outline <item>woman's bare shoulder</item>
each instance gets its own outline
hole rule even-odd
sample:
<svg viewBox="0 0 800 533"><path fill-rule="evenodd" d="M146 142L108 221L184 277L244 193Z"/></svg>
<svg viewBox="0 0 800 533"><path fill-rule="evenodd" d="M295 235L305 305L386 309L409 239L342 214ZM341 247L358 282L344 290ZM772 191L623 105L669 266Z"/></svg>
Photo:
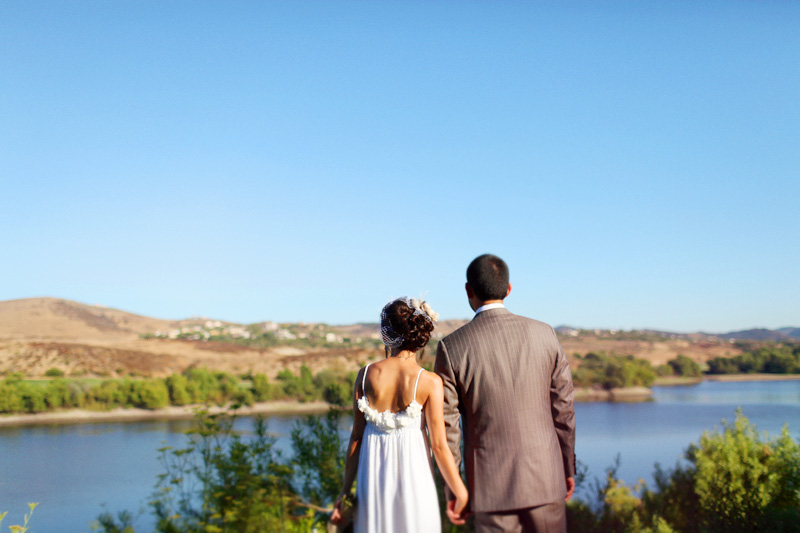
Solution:
<svg viewBox="0 0 800 533"><path fill-rule="evenodd" d="M436 373L432 371L425 370L420 377L420 387L425 391L432 392L443 388L443 382L441 377Z"/></svg>

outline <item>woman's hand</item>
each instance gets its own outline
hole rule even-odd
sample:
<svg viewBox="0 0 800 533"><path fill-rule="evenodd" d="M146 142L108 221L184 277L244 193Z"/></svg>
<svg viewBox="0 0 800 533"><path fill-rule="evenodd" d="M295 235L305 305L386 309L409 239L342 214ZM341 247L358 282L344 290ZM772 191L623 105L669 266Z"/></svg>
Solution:
<svg viewBox="0 0 800 533"><path fill-rule="evenodd" d="M455 500L451 500L447 502L447 506L446 513L450 521L455 525L463 525L470 513L467 510L467 506L469 499L467 491L464 491L457 495Z"/></svg>

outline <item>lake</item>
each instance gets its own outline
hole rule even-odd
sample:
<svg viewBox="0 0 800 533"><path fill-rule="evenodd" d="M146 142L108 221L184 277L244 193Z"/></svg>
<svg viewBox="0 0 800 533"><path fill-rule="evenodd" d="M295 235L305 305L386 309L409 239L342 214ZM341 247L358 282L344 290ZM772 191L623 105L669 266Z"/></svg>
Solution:
<svg viewBox="0 0 800 533"><path fill-rule="evenodd" d="M191 427L191 421L146 421L139 422L42 426L0 427L0 512L9 511L2 528L21 523L29 501L40 502L31 523L33 532L90 532L90 523L105 510L112 512L145 510L134 522L138 533L150 531L153 522L145 505L161 469L156 450L165 445L180 447L186 443L183 432ZM793 438L800 441L800 380L766 382L703 382L693 386L655 387L653 401L644 403L582 403L576 405L577 431L576 453L579 461L588 468L588 479L601 478L619 454L621 460L618 476L632 486L640 478L650 482L656 461L666 468L674 466L690 443L698 441L703 431L719 427L722 419L733 421L737 407L761 430L776 436L783 425L788 424ZM269 430L278 437L280 447L288 449L290 431L300 416L274 416L269 418ZM239 420L239 427L246 429L252 425L251 419ZM585 483L581 493L588 493L590 483Z"/></svg>

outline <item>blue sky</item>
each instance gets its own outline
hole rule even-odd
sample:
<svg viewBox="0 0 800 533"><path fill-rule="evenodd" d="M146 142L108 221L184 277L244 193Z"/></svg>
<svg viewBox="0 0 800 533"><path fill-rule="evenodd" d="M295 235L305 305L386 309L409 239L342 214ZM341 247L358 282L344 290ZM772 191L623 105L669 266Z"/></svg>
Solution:
<svg viewBox="0 0 800 533"><path fill-rule="evenodd" d="M793 2L184 2L31 2L3 0L0 15L0 300L51 295L168 319L200 315L235 321L321 321L336 324L375 321L382 305L394 296L424 294L445 319L471 316L463 290L465 267L474 256L489 251L508 260L514 288L506 304L514 311L557 325L704 331L800 325L800 254L797 207L800 196L800 4Z"/></svg>

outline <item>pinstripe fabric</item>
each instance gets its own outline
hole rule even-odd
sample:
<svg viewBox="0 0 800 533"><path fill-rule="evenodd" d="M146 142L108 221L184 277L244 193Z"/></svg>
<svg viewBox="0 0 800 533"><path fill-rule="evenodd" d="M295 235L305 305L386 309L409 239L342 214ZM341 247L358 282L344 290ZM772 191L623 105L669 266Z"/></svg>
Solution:
<svg viewBox="0 0 800 533"><path fill-rule="evenodd" d="M566 509L563 501L520 510L505 511L498 513L475 513L474 517L476 530L482 533L521 533L525 532L548 533L567 533Z"/></svg>
<svg viewBox="0 0 800 533"><path fill-rule="evenodd" d="M575 432L572 377L566 357L553 329L547 324L510 313L507 309L501 308L479 312L471 322L439 342L434 370L444 379L445 422L449 444L458 464L461 460L459 420L464 429L464 462L472 510L477 513L527 508L564 500L566 489L565 476L573 476L575 472L574 440Z"/></svg>

